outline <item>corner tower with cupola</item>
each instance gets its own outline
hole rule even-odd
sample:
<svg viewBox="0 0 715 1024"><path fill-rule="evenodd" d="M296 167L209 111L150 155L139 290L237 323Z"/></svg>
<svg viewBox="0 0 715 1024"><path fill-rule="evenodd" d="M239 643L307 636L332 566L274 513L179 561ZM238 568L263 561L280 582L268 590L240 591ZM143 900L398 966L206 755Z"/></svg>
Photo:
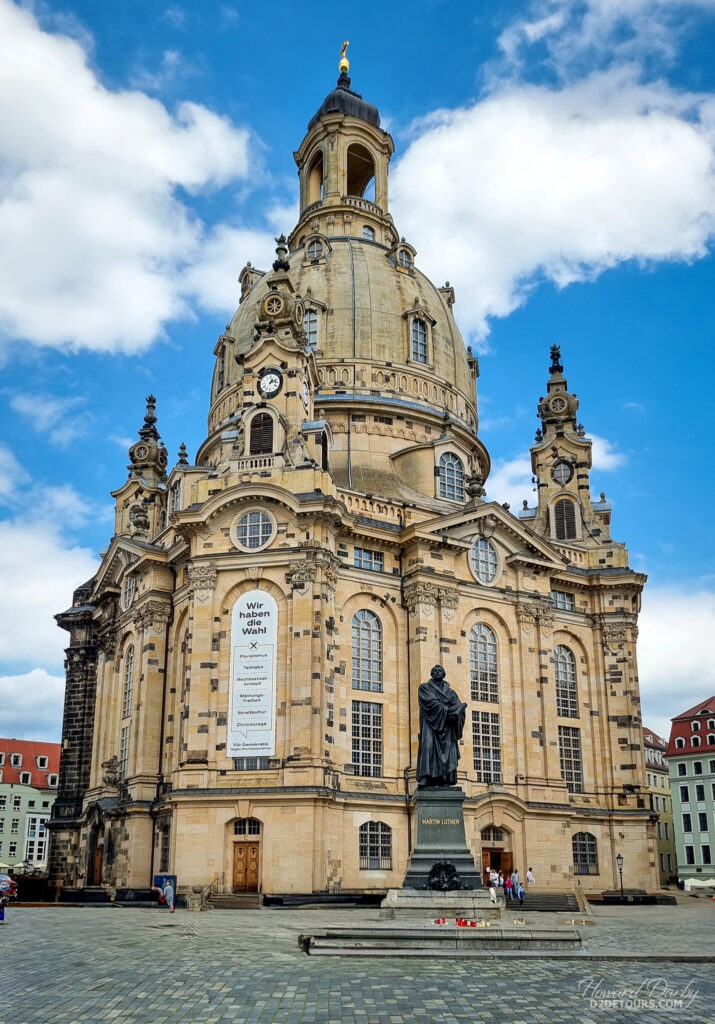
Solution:
<svg viewBox="0 0 715 1024"><path fill-rule="evenodd" d="M577 398L569 393L556 349L532 458L539 502L515 515L487 495L490 458L478 434L477 359L466 349L455 320L452 286L436 287L420 270L417 246L399 235L388 208L391 137L381 129L378 110L353 90L345 58L337 84L318 109L295 156L300 186L300 217L266 272L249 263L241 270L238 309L215 344L207 432L192 461L183 442L171 469L156 429L153 397L117 501L115 532L98 572L57 621L70 632L64 762L53 834L52 877L59 890L101 886L110 894L148 886L156 872L177 874L180 895L195 903L209 892L321 893L379 891L402 884L410 849L419 713L416 691L438 662L469 707L459 772L469 844L482 867L534 869L544 887L613 888L618 851L628 852L633 884L654 884L654 845L644 793L635 646L638 601L644 578L628 568L626 548L609 540L610 506L589 496L590 442L576 423ZM84 707L81 731L72 708Z"/></svg>

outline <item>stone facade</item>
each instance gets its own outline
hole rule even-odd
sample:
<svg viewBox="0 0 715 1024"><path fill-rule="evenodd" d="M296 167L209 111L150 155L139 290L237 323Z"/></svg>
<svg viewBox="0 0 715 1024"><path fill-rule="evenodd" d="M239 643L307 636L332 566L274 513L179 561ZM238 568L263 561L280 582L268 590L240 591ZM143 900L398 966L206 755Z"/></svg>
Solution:
<svg viewBox="0 0 715 1024"><path fill-rule="evenodd" d="M59 622L71 631L60 804L73 810L54 822L53 878L59 885L145 886L159 869L176 872L180 886L205 885L280 893L381 890L401 885L413 840L410 808L418 734L417 688L438 661L469 706L460 766L467 839L479 865L503 856L523 872L530 865L542 886L582 885L599 890L616 885L615 853L628 855L635 885L655 885L655 846L645 788L635 644L643 576L629 569L626 548L610 538L610 504L589 498L590 450L555 349L532 461L538 483L537 504L516 514L484 496L490 458L477 433L477 361L465 347L453 316L454 290L435 286L415 268L415 249L397 234L386 201L392 141L343 73L295 154L301 181L301 216L288 240L279 239L272 271L243 268L239 309L216 344L207 435L191 464L184 447L169 473L151 395L126 482L116 492L116 530L97 575ZM239 758L230 753L235 694L233 609L241 597L258 594L275 600L277 637L270 740ZM374 177L375 198L364 195Z"/></svg>

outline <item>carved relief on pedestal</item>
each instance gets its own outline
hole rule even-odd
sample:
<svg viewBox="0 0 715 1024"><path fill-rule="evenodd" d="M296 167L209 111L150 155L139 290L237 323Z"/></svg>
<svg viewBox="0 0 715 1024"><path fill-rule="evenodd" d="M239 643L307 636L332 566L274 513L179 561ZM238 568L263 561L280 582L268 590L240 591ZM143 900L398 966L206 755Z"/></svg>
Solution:
<svg viewBox="0 0 715 1024"><path fill-rule="evenodd" d="M313 561L302 561L298 562L291 562L285 576L287 584L294 590L299 590L304 591L310 583L315 581L317 573L317 564Z"/></svg>
<svg viewBox="0 0 715 1024"><path fill-rule="evenodd" d="M604 647L612 654L616 654L618 651L622 650L627 638L627 625L622 622L617 622L613 623L604 623L602 627L604 643Z"/></svg>
<svg viewBox="0 0 715 1024"><path fill-rule="evenodd" d="M440 588L438 593L439 595L439 600L443 615L446 621L454 621L459 603L459 591L455 588Z"/></svg>
<svg viewBox="0 0 715 1024"><path fill-rule="evenodd" d="M108 629L97 637L97 645L98 651L104 654L105 662L113 660L115 656L118 638L118 631L114 629Z"/></svg>
<svg viewBox="0 0 715 1024"><path fill-rule="evenodd" d="M553 631L555 618L553 611L550 607L543 607L538 610L538 620L542 636L547 637L551 635Z"/></svg>
<svg viewBox="0 0 715 1024"><path fill-rule="evenodd" d="M217 570L211 566L205 565L200 565L196 566L188 566L187 571L186 578L192 598L195 604L204 604L211 600L217 579Z"/></svg>
<svg viewBox="0 0 715 1024"><path fill-rule="evenodd" d="M102 780L105 786L114 787L118 785L120 777L120 767L118 757L115 755L101 763L102 773Z"/></svg>
<svg viewBox="0 0 715 1024"><path fill-rule="evenodd" d="M517 619L521 627L521 630L525 637L530 638L533 636L534 628L537 618L537 607L532 604L525 604L519 603L515 605L515 611Z"/></svg>
<svg viewBox="0 0 715 1024"><path fill-rule="evenodd" d="M439 598L439 588L433 584L416 581L408 583L403 586L403 601L411 614L419 613L424 617L429 618L433 617L435 605Z"/></svg>
<svg viewBox="0 0 715 1024"><path fill-rule="evenodd" d="M137 609L136 615L134 621L135 626L138 632L161 632L166 625L170 616L171 606L167 603L154 600L147 602Z"/></svg>

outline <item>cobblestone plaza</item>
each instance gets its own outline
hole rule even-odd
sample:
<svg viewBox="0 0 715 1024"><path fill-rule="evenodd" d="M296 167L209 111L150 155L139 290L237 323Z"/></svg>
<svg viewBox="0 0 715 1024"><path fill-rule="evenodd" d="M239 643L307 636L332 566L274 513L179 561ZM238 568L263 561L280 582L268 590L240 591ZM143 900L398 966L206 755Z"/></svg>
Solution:
<svg viewBox="0 0 715 1024"><path fill-rule="evenodd" d="M584 952L580 957L560 960L519 955L481 960L421 959L312 958L299 951L298 936L329 923L377 920L377 911L272 910L194 914L116 908L11 908L0 931L3 1001L0 1024L231 1024L311 1024L358 1024L420 1022L539 1024L543 1022L673 1022L679 1024L711 1024L715 1018L715 984L712 959L715 955L715 906L703 899L685 901L677 907L597 908L592 925L583 928ZM539 924L562 924L566 915L538 914ZM651 992L676 1005L643 1006ZM625 1002L616 1006L604 1005L611 997Z"/></svg>

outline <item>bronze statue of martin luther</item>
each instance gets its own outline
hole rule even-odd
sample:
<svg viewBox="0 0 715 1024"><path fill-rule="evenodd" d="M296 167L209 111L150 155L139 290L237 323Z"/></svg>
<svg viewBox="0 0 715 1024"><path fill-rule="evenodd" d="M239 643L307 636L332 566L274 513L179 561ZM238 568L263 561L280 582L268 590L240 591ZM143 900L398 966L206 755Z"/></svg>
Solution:
<svg viewBox="0 0 715 1024"><path fill-rule="evenodd" d="M430 680L420 685L418 692L420 715L420 728L417 765L418 788L453 786L457 784L457 766L459 759L459 741L462 737L466 714L466 703L462 702L446 681L444 668L437 664L431 671Z"/></svg>

